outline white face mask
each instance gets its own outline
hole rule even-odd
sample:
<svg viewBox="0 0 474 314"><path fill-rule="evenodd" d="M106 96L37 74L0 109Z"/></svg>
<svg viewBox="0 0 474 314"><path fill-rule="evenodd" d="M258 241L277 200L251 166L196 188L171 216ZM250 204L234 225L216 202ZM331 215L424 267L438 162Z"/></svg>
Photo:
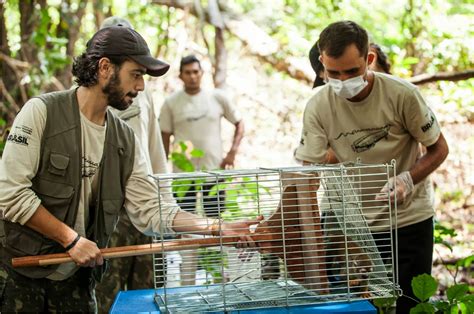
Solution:
<svg viewBox="0 0 474 314"><path fill-rule="evenodd" d="M364 75L363 75L348 79L344 81L327 77L328 83L337 95L344 98L349 99L353 98L361 92L368 84L367 80L364 79Z"/></svg>

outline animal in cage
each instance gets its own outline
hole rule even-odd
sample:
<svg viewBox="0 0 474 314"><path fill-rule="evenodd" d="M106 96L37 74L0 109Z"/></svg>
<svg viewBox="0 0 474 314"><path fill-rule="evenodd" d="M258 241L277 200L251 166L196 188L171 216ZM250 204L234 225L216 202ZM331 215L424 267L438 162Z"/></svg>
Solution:
<svg viewBox="0 0 474 314"><path fill-rule="evenodd" d="M326 246L328 276L328 280L335 286L347 283L351 290L355 292L360 293L362 298L370 298L369 285L369 275L373 270L373 265L370 258L360 245L356 242L346 238L340 233L339 233L329 239Z"/></svg>
<svg viewBox="0 0 474 314"><path fill-rule="evenodd" d="M387 238L391 244L392 221L396 210L389 204L374 201L375 191L379 192L393 170L391 165L338 165L334 166L320 166L197 173L195 179L203 181L215 180L218 190L226 195L216 207L221 218L239 219L262 214L267 218L257 225L252 237L259 249L253 255L260 256L260 263L255 263L243 271L241 265L229 258L226 265L220 265L223 273L237 269L238 276L230 276L222 282L198 283L194 292L179 293L181 288L169 281L163 283L164 288L157 289L156 301L163 308L170 310L184 307L190 311L226 310L306 304L356 299L369 299L392 296L396 288L393 271L392 259L382 260L364 213L364 208L388 207L387 215L376 218L377 226L385 228ZM216 247L223 257L229 249L224 247L236 245L238 237L218 237L195 240L194 247ZM245 195L249 189L243 182L253 185L252 197ZM170 179L179 180L181 176L161 178ZM215 258L216 265L222 262L221 258ZM186 179L193 175L187 174ZM188 300L185 305L182 300Z"/></svg>

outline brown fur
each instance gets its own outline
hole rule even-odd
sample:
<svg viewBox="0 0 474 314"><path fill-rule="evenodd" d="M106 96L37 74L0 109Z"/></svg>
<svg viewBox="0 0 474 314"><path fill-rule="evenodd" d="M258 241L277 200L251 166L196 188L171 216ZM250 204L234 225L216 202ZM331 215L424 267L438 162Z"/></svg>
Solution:
<svg viewBox="0 0 474 314"><path fill-rule="evenodd" d="M327 250L326 251L327 271L331 281L345 282L349 278L348 284L351 289L351 292L360 293L361 298L369 298L370 294L368 286L368 278L373 269L371 260L364 250L355 242L339 233L328 236L329 241L326 246ZM346 242L347 244L347 253L348 263L346 268ZM347 276L346 269L349 268L349 276Z"/></svg>

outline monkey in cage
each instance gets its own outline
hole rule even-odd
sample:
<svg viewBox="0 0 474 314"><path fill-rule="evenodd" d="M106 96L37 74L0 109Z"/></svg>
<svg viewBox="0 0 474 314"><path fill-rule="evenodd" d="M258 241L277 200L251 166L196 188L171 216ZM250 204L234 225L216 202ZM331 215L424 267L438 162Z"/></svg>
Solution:
<svg viewBox="0 0 474 314"><path fill-rule="evenodd" d="M332 286L340 288L349 286L351 292L359 294L363 298L370 298L371 296L369 289L369 275L373 270L373 265L371 259L367 253L357 242L337 231L332 234L328 234L326 246L326 260L328 280ZM346 273L348 269L349 274Z"/></svg>

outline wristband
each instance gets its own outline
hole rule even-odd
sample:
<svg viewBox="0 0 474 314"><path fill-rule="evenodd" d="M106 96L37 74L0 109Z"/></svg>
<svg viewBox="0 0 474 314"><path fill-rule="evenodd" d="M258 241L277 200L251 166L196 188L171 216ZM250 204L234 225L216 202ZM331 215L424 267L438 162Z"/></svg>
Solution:
<svg viewBox="0 0 474 314"><path fill-rule="evenodd" d="M66 251L68 251L74 247L80 239L82 237L78 234L76 238L66 247L65 248Z"/></svg>

